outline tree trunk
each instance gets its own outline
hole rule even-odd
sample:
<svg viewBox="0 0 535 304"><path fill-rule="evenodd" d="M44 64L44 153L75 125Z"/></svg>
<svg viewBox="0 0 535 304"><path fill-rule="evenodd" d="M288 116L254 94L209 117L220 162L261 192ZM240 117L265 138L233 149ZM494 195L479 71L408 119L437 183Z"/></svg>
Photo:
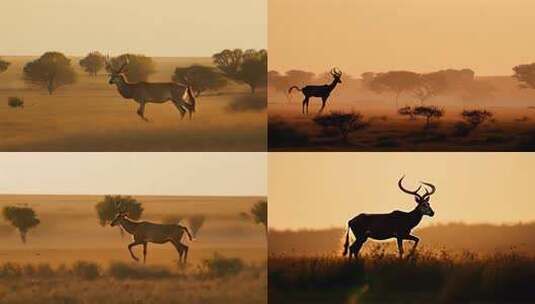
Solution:
<svg viewBox="0 0 535 304"><path fill-rule="evenodd" d="M53 86L53 80L50 80L47 85L47 90L50 96L51 95L52 95L54 89Z"/></svg>
<svg viewBox="0 0 535 304"><path fill-rule="evenodd" d="M27 231L20 231L20 235L22 243L25 244L26 244L26 239Z"/></svg>

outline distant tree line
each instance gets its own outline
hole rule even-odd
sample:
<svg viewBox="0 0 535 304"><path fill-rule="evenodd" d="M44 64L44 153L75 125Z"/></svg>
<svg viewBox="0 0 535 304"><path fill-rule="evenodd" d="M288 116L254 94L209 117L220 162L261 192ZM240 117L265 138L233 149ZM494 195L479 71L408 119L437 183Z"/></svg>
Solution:
<svg viewBox="0 0 535 304"><path fill-rule="evenodd" d="M245 84L249 87L253 94L258 87L267 87L267 50L247 50L235 49L223 51L212 56L214 66L207 66L196 64L185 67L177 67L171 77L173 81L189 84L197 96L209 90L219 90L228 84L229 80ZM45 88L49 94L53 94L60 87L72 84L77 81L77 76L71 61L68 57L59 52L47 52L38 58L25 64L23 68L23 80L29 84ZM113 58L109 58L97 51L92 51L77 62L83 71L94 77L104 70L116 69L126 63L124 73L127 80L131 82L147 81L150 75L156 73L156 64L151 57L135 54L122 54ZM0 57L0 73L6 71L11 64Z"/></svg>

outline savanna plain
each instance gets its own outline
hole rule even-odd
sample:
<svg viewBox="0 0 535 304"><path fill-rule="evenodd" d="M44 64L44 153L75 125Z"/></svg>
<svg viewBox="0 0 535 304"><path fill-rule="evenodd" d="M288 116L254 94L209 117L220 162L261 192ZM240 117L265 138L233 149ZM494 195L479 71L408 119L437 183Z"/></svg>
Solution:
<svg viewBox="0 0 535 304"><path fill-rule="evenodd" d="M192 242L185 237L181 241L189 247L187 264L179 263L177 252L171 244L148 244L146 264L136 262L129 256L127 245L132 242L129 234L100 221L95 205L103 200L103 196L45 195L1 195L0 206L21 206L32 207L40 223L31 229L26 236L26 243L22 242L18 231L4 216L0 223L0 230L3 240L0 250L0 303L267 303L266 242L265 227L255 222L250 210L265 198L259 197L184 197L162 196L134 196L143 209L139 219L159 223L179 223L189 228L194 237ZM142 245L132 248L137 257L142 258Z"/></svg>
<svg viewBox="0 0 535 304"><path fill-rule="evenodd" d="M38 58L26 56L3 56L2 60L9 62L9 66L0 76L0 137L0 150L5 151L266 151L266 136L265 89L260 87L255 94L251 94L248 85L229 80L226 85L215 90L208 90L197 97L196 110L191 120L181 119L178 111L171 102L160 104L147 104L145 111L148 122L143 121L136 113L139 105L132 100L124 99L118 92L115 86L108 83L109 77L104 69L95 76L87 73L79 66L80 57L69 57L72 67L76 73L76 82L56 89L50 96L45 88L29 84L23 80L23 69L26 64ZM205 57L189 58L153 57L154 73L148 78L148 82L169 82L176 68L183 68L195 65L214 67L213 58ZM23 106L9 106L9 98L16 98L23 101Z"/></svg>

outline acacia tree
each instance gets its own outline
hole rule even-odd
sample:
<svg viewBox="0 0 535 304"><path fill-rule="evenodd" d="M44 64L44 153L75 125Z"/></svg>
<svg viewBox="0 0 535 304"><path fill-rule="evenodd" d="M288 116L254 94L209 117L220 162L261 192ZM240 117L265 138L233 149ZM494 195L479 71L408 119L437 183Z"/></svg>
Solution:
<svg viewBox="0 0 535 304"><path fill-rule="evenodd" d="M251 93L255 93L256 87L266 87L267 83L267 77L266 79L267 69L267 50L254 51L256 50L248 50L244 53L244 57L238 73L238 79L243 82L247 84L251 88Z"/></svg>
<svg viewBox="0 0 535 304"><path fill-rule="evenodd" d="M26 64L23 70L23 78L26 82L38 85L46 88L49 94L52 94L58 87L71 84L76 81L76 73L71 65L71 61L64 54L57 52L47 52L37 59Z"/></svg>
<svg viewBox="0 0 535 304"><path fill-rule="evenodd" d="M1 73L7 70L10 65L10 62L3 60L0 56L0 73Z"/></svg>
<svg viewBox="0 0 535 304"><path fill-rule="evenodd" d="M420 104L423 105L425 101L443 92L447 87L447 83L443 73L435 72L433 73L423 74L419 75L419 80L416 86L413 91L413 95L420 100Z"/></svg>
<svg viewBox="0 0 535 304"><path fill-rule="evenodd" d="M265 200L261 200L257 202L251 207L251 208L249 212L243 212L239 214L241 218L248 221L251 220L258 224L262 224L267 231L268 213L268 208L267 201Z"/></svg>
<svg viewBox="0 0 535 304"><path fill-rule="evenodd" d="M83 68L85 72L92 76L96 76L98 72L104 68L105 64L105 58L100 52L96 51L92 52L91 52L79 61L79 65Z"/></svg>
<svg viewBox="0 0 535 304"><path fill-rule="evenodd" d="M19 230L20 235L22 243L26 244L26 237L29 229L36 227L40 222L35 212L32 208L28 207L8 206L3 208L2 213L5 220L11 223L12 226Z"/></svg>
<svg viewBox="0 0 535 304"><path fill-rule="evenodd" d="M223 75L214 68L200 65L192 65L192 66L180 68L176 68L173 77L172 75L172 80L176 82L181 82L186 81L192 88L194 92L195 96L199 96L203 92L210 90L215 90L219 89L223 87L227 84L227 80L223 76Z"/></svg>
<svg viewBox="0 0 535 304"><path fill-rule="evenodd" d="M334 132L342 137L343 143L349 143L349 135L354 132L365 128L369 126L368 122L364 122L362 114L355 112L347 113L334 111L329 114L318 116L316 116L313 120L316 124L324 128L325 132L326 131L334 130Z"/></svg>
<svg viewBox="0 0 535 304"><path fill-rule="evenodd" d="M444 114L444 110L439 108L435 106L418 106L413 109L413 115L418 116L422 116L426 118L426 123L424 127L425 130L429 129L431 119L440 119Z"/></svg>
<svg viewBox="0 0 535 304"><path fill-rule="evenodd" d="M368 87L369 89L378 93L387 92L393 92L396 108L399 108L398 104L399 96L404 92L411 91L418 87L421 83L419 74L413 72L407 71L391 71L389 72L376 74L370 82L369 80Z"/></svg>
<svg viewBox="0 0 535 304"><path fill-rule="evenodd" d="M528 88L535 89L535 63L530 63L532 64L524 64L513 67L514 74L512 77L516 79L521 83L518 87L524 88Z"/></svg>
<svg viewBox="0 0 535 304"><path fill-rule="evenodd" d="M460 114L464 121L459 122L454 125L455 129L454 135L459 136L463 136L461 137L467 136L475 130L478 126L482 124L493 116L493 113L486 110L465 110Z"/></svg>
<svg viewBox="0 0 535 304"><path fill-rule="evenodd" d="M253 50L248 50L244 52L240 49L228 50L228 49L213 55L213 60L215 64L227 77L236 81L246 83L250 88L253 94L258 86L267 86L267 50L261 50L257 51Z"/></svg>
<svg viewBox="0 0 535 304"><path fill-rule="evenodd" d="M97 213L99 224L103 227L111 222L119 213L124 212L128 217L132 219L137 220L142 216L143 210L142 203L138 201L134 198L130 196L112 195L106 195L103 200L99 202L95 205L95 209ZM121 237L123 237L124 233L121 227L119 225L120 229Z"/></svg>
<svg viewBox="0 0 535 304"><path fill-rule="evenodd" d="M109 69L117 70L125 63L127 63L125 67L123 72L128 81L133 82L137 82L146 81L150 75L156 73L156 65L152 58L144 55L128 54L122 54L122 55L115 57L110 60L110 65L105 68L110 72L112 71Z"/></svg>

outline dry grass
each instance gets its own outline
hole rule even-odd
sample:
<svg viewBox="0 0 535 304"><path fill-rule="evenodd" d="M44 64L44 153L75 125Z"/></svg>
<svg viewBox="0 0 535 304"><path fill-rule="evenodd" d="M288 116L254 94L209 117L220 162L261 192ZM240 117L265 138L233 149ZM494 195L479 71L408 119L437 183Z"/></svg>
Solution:
<svg viewBox="0 0 535 304"><path fill-rule="evenodd" d="M351 134L346 142L342 142L337 134L327 134L313 122L316 108L311 109L311 116L303 116L300 112L300 102L287 102L282 98L270 97L269 110L269 140L268 145L270 151L519 151L530 151L535 150L535 113L525 107L504 107L490 106L485 109L494 113L494 119L486 122L465 136L458 136L458 123L462 121L461 113L465 107L458 105L451 105L443 106L446 112L443 118L433 121L432 128L424 131L425 119L417 118L412 120L406 117L398 115L393 106L376 106L367 102L353 103L337 101L328 105L325 113L336 111L348 112L357 111L361 113L369 124L367 129ZM290 129L292 136L278 135ZM271 134L272 130L276 133Z"/></svg>
<svg viewBox="0 0 535 304"><path fill-rule="evenodd" d="M46 264L36 266L32 265L6 264L0 265L0 302L12 304L25 303L96 303L124 304L131 303L267 303L267 281L265 267L261 268L249 264L241 273L220 278L206 275L203 270L189 269L173 269L162 266L144 266L137 264L113 263L106 269L94 263L79 261L77 265L84 265L85 269L99 269L98 275L89 277L80 274L79 266L61 266L54 268Z"/></svg>
<svg viewBox="0 0 535 304"><path fill-rule="evenodd" d="M480 256L467 252L458 255L442 251L420 251L414 255L401 260L394 253L390 253L381 246L377 246L358 261L350 262L340 256L301 257L275 256L269 257L269 298L275 303L445 303L509 303L513 302L532 303L535 299L535 294L532 290L532 283L535 279L535 257L513 253Z"/></svg>
<svg viewBox="0 0 535 304"><path fill-rule="evenodd" d="M25 108L20 111L14 111L6 105L0 107L0 135L2 139L0 151L266 151L266 111L261 108L256 111L227 111L229 107L248 94L248 88L244 85L232 84L218 92L209 92L204 96L199 97L197 103L197 112L192 120L180 120L178 112L171 103L147 105L145 113L150 120L149 124L143 121L136 115L137 106L136 102L124 100L118 93L115 87L108 84L106 75L91 77L82 73L77 63L78 58L71 58L80 77L75 85L60 88L50 97L44 90L27 86L21 79L21 71L24 64L33 58L27 57L3 57L12 63L9 69L0 75L0 100L6 100L10 96L19 96L25 100ZM210 58L155 58L158 72L149 81L169 81L175 67L189 65L194 63L211 64ZM265 99L266 91L259 91L254 100Z"/></svg>

